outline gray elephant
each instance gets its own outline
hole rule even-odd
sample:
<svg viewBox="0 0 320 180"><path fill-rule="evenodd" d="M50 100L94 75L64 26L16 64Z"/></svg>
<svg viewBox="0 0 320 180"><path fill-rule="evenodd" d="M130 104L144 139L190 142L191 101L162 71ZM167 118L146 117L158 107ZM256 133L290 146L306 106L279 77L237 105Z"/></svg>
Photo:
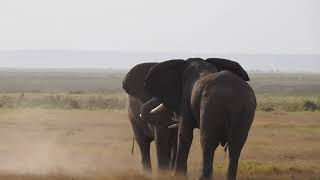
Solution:
<svg viewBox="0 0 320 180"><path fill-rule="evenodd" d="M155 140L157 154L158 168L162 170L167 170L171 167L174 167L175 156L176 152L177 138L177 129L172 129L166 128L175 122L171 119L173 118L173 113L166 111L152 115L147 110L144 106L149 107L155 106L154 101L146 102L152 98L144 89L144 81L148 73L152 66L156 65L158 63L143 63L135 66L128 72L122 83L123 89L127 92L128 96L127 107L129 118L131 123L135 138L140 149L143 167L145 170L150 171L151 169L150 150L150 143Z"/></svg>
<svg viewBox="0 0 320 180"><path fill-rule="evenodd" d="M239 156L247 138L254 117L256 106L256 98L252 89L246 81L250 81L248 75L244 69L236 62L224 59L212 58L205 60L198 58L191 58L187 60L171 60L160 63L152 67L145 81L145 88L149 95L153 97L148 104L155 104L152 113L159 112L165 109L169 110L178 114L179 118L178 131L178 143L175 168L175 175L186 175L187 169L187 161L189 152L193 137L193 128L200 128L200 139L202 150L202 171L199 179L212 179L213 167L214 151L220 144L229 150L229 165L227 175L229 179L236 179ZM145 109L152 109L151 106Z"/></svg>

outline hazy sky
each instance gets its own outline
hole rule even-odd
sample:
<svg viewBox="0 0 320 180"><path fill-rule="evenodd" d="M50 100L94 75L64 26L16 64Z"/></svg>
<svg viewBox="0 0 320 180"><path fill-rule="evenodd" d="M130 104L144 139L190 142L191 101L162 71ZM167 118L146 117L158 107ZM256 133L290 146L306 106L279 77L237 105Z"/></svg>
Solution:
<svg viewBox="0 0 320 180"><path fill-rule="evenodd" d="M0 50L25 49L61 49L94 50L142 51L165 52L214 53L285 53L294 54L305 53L320 54L320 0L268 0L214 1L163 0L159 1L149 0L117 0L113 1L104 0L0 0Z"/></svg>

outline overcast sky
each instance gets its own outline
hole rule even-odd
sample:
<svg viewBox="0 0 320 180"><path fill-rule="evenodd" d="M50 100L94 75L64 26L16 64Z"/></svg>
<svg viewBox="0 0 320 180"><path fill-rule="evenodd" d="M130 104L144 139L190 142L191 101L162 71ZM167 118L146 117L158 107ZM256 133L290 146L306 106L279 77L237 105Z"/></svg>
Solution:
<svg viewBox="0 0 320 180"><path fill-rule="evenodd" d="M269 0L213 1L163 0L159 1L149 0L129 0L125 1L119 0L29 0L0 0L0 50L25 49L56 49L89 50L100 50L170 52L207 53L275 53L304 54L320 54L320 0Z"/></svg>

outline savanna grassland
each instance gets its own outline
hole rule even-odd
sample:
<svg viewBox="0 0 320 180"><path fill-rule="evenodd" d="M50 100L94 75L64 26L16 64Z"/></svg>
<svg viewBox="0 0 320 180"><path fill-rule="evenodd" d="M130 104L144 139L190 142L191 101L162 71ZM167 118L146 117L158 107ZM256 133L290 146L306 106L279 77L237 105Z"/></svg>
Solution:
<svg viewBox="0 0 320 180"><path fill-rule="evenodd" d="M151 179L169 179L169 175L162 173L144 174L141 170L139 149L136 144L134 154L131 154L132 142L132 132L125 108L126 97L121 88L121 83L124 73L110 70L27 70L1 69L0 75L0 179L17 180L72 180ZM251 75L251 84L256 92L258 103L258 110L247 142L243 150L238 173L240 179L320 179L320 74L306 74L260 73ZM193 143L188 164L189 177L194 180L200 172L200 157L199 130L195 130ZM220 146L215 153L215 177L222 180L225 176L228 159ZM152 145L153 167L156 167L155 150Z"/></svg>

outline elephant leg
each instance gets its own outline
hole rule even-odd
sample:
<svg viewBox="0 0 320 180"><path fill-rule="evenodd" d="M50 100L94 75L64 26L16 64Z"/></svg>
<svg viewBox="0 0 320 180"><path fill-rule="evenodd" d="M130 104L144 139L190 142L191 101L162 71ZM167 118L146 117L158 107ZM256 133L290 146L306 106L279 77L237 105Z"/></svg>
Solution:
<svg viewBox="0 0 320 180"><path fill-rule="evenodd" d="M228 175L228 180L235 180L237 175L238 162L239 160L240 154L245 143L248 135L248 130L245 129L240 126L240 130L235 130L231 135L231 139L232 140L228 141L229 155L229 163L227 177Z"/></svg>
<svg viewBox="0 0 320 180"><path fill-rule="evenodd" d="M202 167L201 176L197 179L202 180L212 179L213 166L212 165L214 157L213 148L209 146L205 145L202 148Z"/></svg>
<svg viewBox="0 0 320 180"><path fill-rule="evenodd" d="M230 143L229 145L228 143L229 149L229 163L228 170L227 174L228 180L234 180L236 179L238 164L239 159L242 148L244 144L244 142L239 139L239 137L236 139L232 139Z"/></svg>
<svg viewBox="0 0 320 180"><path fill-rule="evenodd" d="M178 138L176 160L175 169L174 174L177 176L181 175L185 176L187 173L187 162L189 153L193 138L193 126L191 126L190 122L185 122L188 120L180 120L179 128L178 133Z"/></svg>
<svg viewBox="0 0 320 180"><path fill-rule="evenodd" d="M232 125L232 131L231 129L230 139L228 140L229 152L229 165L227 174L228 178L228 180L235 180L237 175L238 162L239 160L240 154L245 143L247 139L249 130L251 125L254 114L254 113L249 114L245 115L238 114L238 115L233 117L234 122L242 122L235 125Z"/></svg>
<svg viewBox="0 0 320 180"><path fill-rule="evenodd" d="M169 135L169 130L170 129L166 128L155 127L155 142L157 154L158 168L161 170L167 170L169 169L170 153L169 149L170 145L169 140L170 142Z"/></svg>
<svg viewBox="0 0 320 180"><path fill-rule="evenodd" d="M150 149L150 143L152 142L145 141L147 142L138 143L140 149L141 155L142 163L144 170L149 171L151 172L152 168L151 166Z"/></svg>
<svg viewBox="0 0 320 180"><path fill-rule="evenodd" d="M219 144L220 140L219 139L219 131L221 131L219 127L220 121L224 119L224 116L222 112L218 108L206 109L212 106L206 106L200 116L200 139L202 150L202 161L201 176L197 179L202 180L206 180L213 179L213 167L214 153Z"/></svg>
<svg viewBox="0 0 320 180"><path fill-rule="evenodd" d="M177 149L177 133L178 129L173 129L172 131L171 129L170 135L171 133L170 138L170 161L169 170L174 170L175 163L176 159Z"/></svg>
<svg viewBox="0 0 320 180"><path fill-rule="evenodd" d="M214 152L217 146L213 146L206 142L201 141L202 151L202 163L201 176L197 179L202 180L208 180L214 178L212 177L213 173L213 166Z"/></svg>
<svg viewBox="0 0 320 180"><path fill-rule="evenodd" d="M152 139L146 136L144 132L144 131L143 127L141 127L134 123L134 121L131 121L132 126L134 133L135 138L139 147L141 155L141 159L144 170L149 171L151 172L152 168L151 166L150 149L150 145L152 141ZM144 128L149 128L147 127L149 126L145 127Z"/></svg>

